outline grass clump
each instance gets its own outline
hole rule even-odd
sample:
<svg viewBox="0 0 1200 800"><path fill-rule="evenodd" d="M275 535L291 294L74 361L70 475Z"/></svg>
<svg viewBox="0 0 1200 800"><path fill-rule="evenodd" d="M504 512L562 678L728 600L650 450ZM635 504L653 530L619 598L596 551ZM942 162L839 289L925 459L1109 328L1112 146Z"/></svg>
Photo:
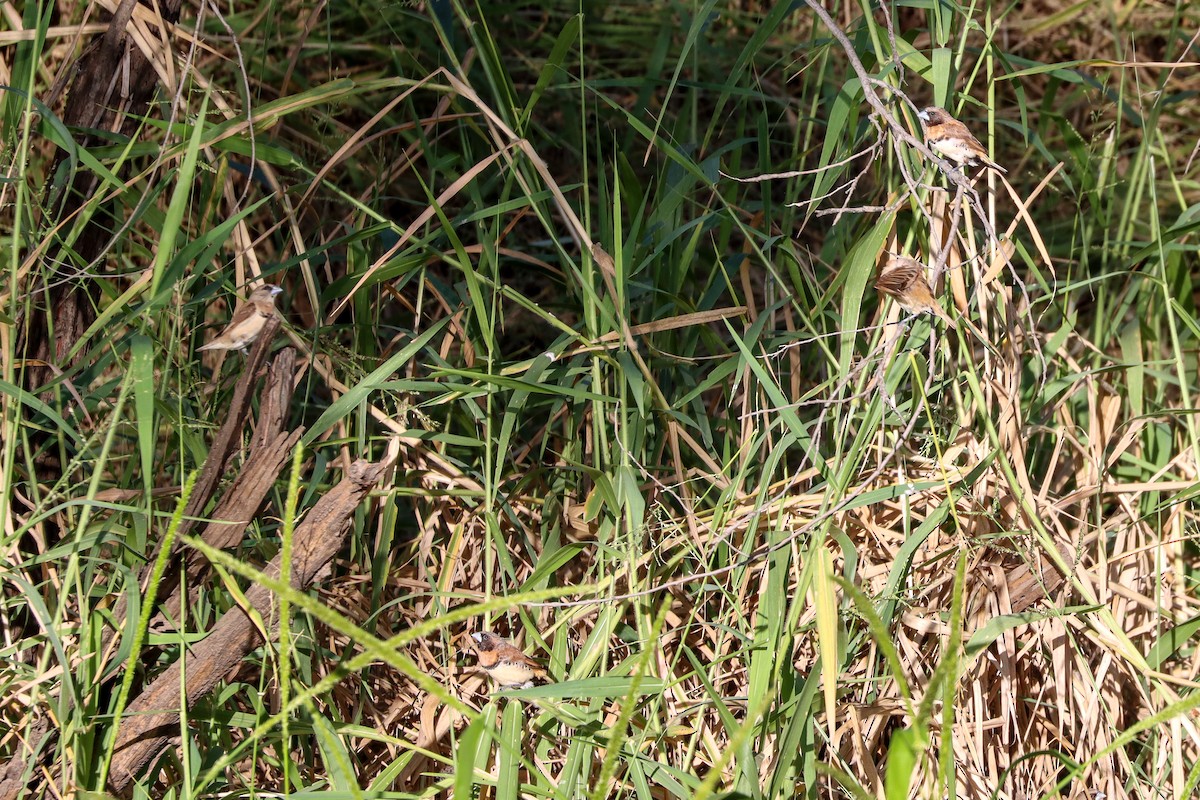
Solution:
<svg viewBox="0 0 1200 800"><path fill-rule="evenodd" d="M1188 110L1197 13L1191 7L995 6L898 5L825 11L819 3L664 6L611 2L547 9L514 3L282 4L242 9L129 7L118 64L80 54L101 37L99 9L28 7L3 35L6 283L0 289L0 505L4 546L0 795L336 792L367 796L614 797L1187 797L1196 786L1193 498L1196 478L1195 125ZM917 110L940 104L964 121L1007 173L946 170L922 152ZM281 285L281 328L247 356L197 353L259 282ZM476 672L468 634L488 628L543 659L554 681L507 696ZM922 258L954 326L907 316L872 288L886 252ZM148 700L169 687L173 720L146 763L129 770L129 732L165 708ZM85 78L146 74L91 109ZM242 645L218 637L239 619Z"/></svg>

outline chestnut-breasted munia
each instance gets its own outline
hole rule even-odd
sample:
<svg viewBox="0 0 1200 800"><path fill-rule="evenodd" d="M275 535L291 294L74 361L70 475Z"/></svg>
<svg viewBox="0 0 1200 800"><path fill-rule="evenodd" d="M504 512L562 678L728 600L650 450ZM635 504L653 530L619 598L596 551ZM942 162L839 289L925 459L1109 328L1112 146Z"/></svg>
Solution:
<svg viewBox="0 0 1200 800"><path fill-rule="evenodd" d="M546 671L540 663L524 653L508 641L487 631L472 633L478 660L479 667L493 679L499 688L530 688L534 683L534 678L546 677Z"/></svg>
<svg viewBox="0 0 1200 800"><path fill-rule="evenodd" d="M974 137L966 126L942 108L931 106L919 111L918 116L922 126L926 143L933 151L959 166L983 164L1001 172L1007 172L1004 168L994 162L980 142Z"/></svg>

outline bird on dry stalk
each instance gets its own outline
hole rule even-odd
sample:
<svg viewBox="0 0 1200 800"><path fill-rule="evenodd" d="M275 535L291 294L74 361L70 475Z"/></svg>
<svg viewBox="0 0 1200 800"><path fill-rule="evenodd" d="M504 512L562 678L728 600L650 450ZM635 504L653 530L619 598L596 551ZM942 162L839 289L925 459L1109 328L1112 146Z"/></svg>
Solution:
<svg viewBox="0 0 1200 800"><path fill-rule="evenodd" d="M216 350L240 350L246 355L248 346L257 339L269 318L275 314L275 297L283 290L278 286L266 284L255 289L247 300L238 304L229 323L223 331L209 343L197 348L197 351Z"/></svg>
<svg viewBox="0 0 1200 800"><path fill-rule="evenodd" d="M981 164L1003 173L1005 169L992 160L985 149L964 124L952 116L944 109L931 105L919 112L918 117L922 126L926 143L933 151L961 167L965 165L975 166Z"/></svg>
<svg viewBox="0 0 1200 800"><path fill-rule="evenodd" d="M924 264L910 257L889 253L889 257L881 269L874 284L876 289L893 298L906 310L914 314L932 313L953 327L954 321L935 300L929 284L925 276L926 268Z"/></svg>
<svg viewBox="0 0 1200 800"><path fill-rule="evenodd" d="M937 303L926 276L926 266L914 258L890 253L888 258L881 268L874 284L876 289L893 298L903 308L913 314L931 313L953 328L957 322ZM964 317L960 320L990 351L996 352L995 348L979 328Z"/></svg>

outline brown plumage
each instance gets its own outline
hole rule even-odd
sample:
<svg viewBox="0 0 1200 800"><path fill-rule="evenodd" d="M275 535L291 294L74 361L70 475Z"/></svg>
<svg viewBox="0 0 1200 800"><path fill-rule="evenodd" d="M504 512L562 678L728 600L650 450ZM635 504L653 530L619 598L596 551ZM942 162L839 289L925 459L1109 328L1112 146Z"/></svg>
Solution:
<svg viewBox="0 0 1200 800"><path fill-rule="evenodd" d="M533 687L535 678L545 677L547 673L540 663L524 653L508 641L489 632L483 631L472 634L478 659L479 668L488 674L500 689Z"/></svg>
<svg viewBox="0 0 1200 800"><path fill-rule="evenodd" d="M209 343L198 348L197 351L239 349L245 353L248 346L257 339L268 319L275 313L274 298L283 290L279 287L268 283L255 289L246 301L238 304L229 323L223 331Z"/></svg>
<svg viewBox="0 0 1200 800"><path fill-rule="evenodd" d="M959 166L982 164L1002 172L1007 172L1004 168L994 162L988 155L986 150L963 123L956 119L943 109L931 106L918 113L927 145L935 152Z"/></svg>
<svg viewBox="0 0 1200 800"><path fill-rule="evenodd" d="M892 297L905 309L915 314L930 312L952 326L954 322L935 300L929 284L925 276L926 266L912 257L890 254L882 268L874 284L876 289Z"/></svg>

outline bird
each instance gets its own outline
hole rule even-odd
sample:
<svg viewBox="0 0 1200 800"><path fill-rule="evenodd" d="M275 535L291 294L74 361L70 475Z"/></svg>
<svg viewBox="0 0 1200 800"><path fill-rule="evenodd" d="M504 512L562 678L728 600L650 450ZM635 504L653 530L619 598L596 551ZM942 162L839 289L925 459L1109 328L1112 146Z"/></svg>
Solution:
<svg viewBox="0 0 1200 800"><path fill-rule="evenodd" d="M246 301L238 304L229 323L221 333L207 344L197 348L197 351L239 349L245 354L248 346L257 339L267 321L275 312L274 299L282 290L278 285L264 284L254 290Z"/></svg>
<svg viewBox="0 0 1200 800"><path fill-rule="evenodd" d="M534 685L534 678L543 678L548 674L540 663L524 653L507 640L486 631L472 633L478 658L479 668L488 674L500 689L521 688L528 688Z"/></svg>
<svg viewBox="0 0 1200 800"><path fill-rule="evenodd" d="M1002 173L1007 171L991 159L982 145L971 133L965 125L940 107L930 106L919 112L917 116L921 123L927 145L935 152L961 167L965 165L975 166L981 163Z"/></svg>
<svg viewBox="0 0 1200 800"><path fill-rule="evenodd" d="M917 314L928 312L933 314L953 327L954 321L935 300L929 284L925 276L926 266L912 257L889 253L889 257L880 271L874 284L876 289L894 298L903 308L912 313Z"/></svg>

